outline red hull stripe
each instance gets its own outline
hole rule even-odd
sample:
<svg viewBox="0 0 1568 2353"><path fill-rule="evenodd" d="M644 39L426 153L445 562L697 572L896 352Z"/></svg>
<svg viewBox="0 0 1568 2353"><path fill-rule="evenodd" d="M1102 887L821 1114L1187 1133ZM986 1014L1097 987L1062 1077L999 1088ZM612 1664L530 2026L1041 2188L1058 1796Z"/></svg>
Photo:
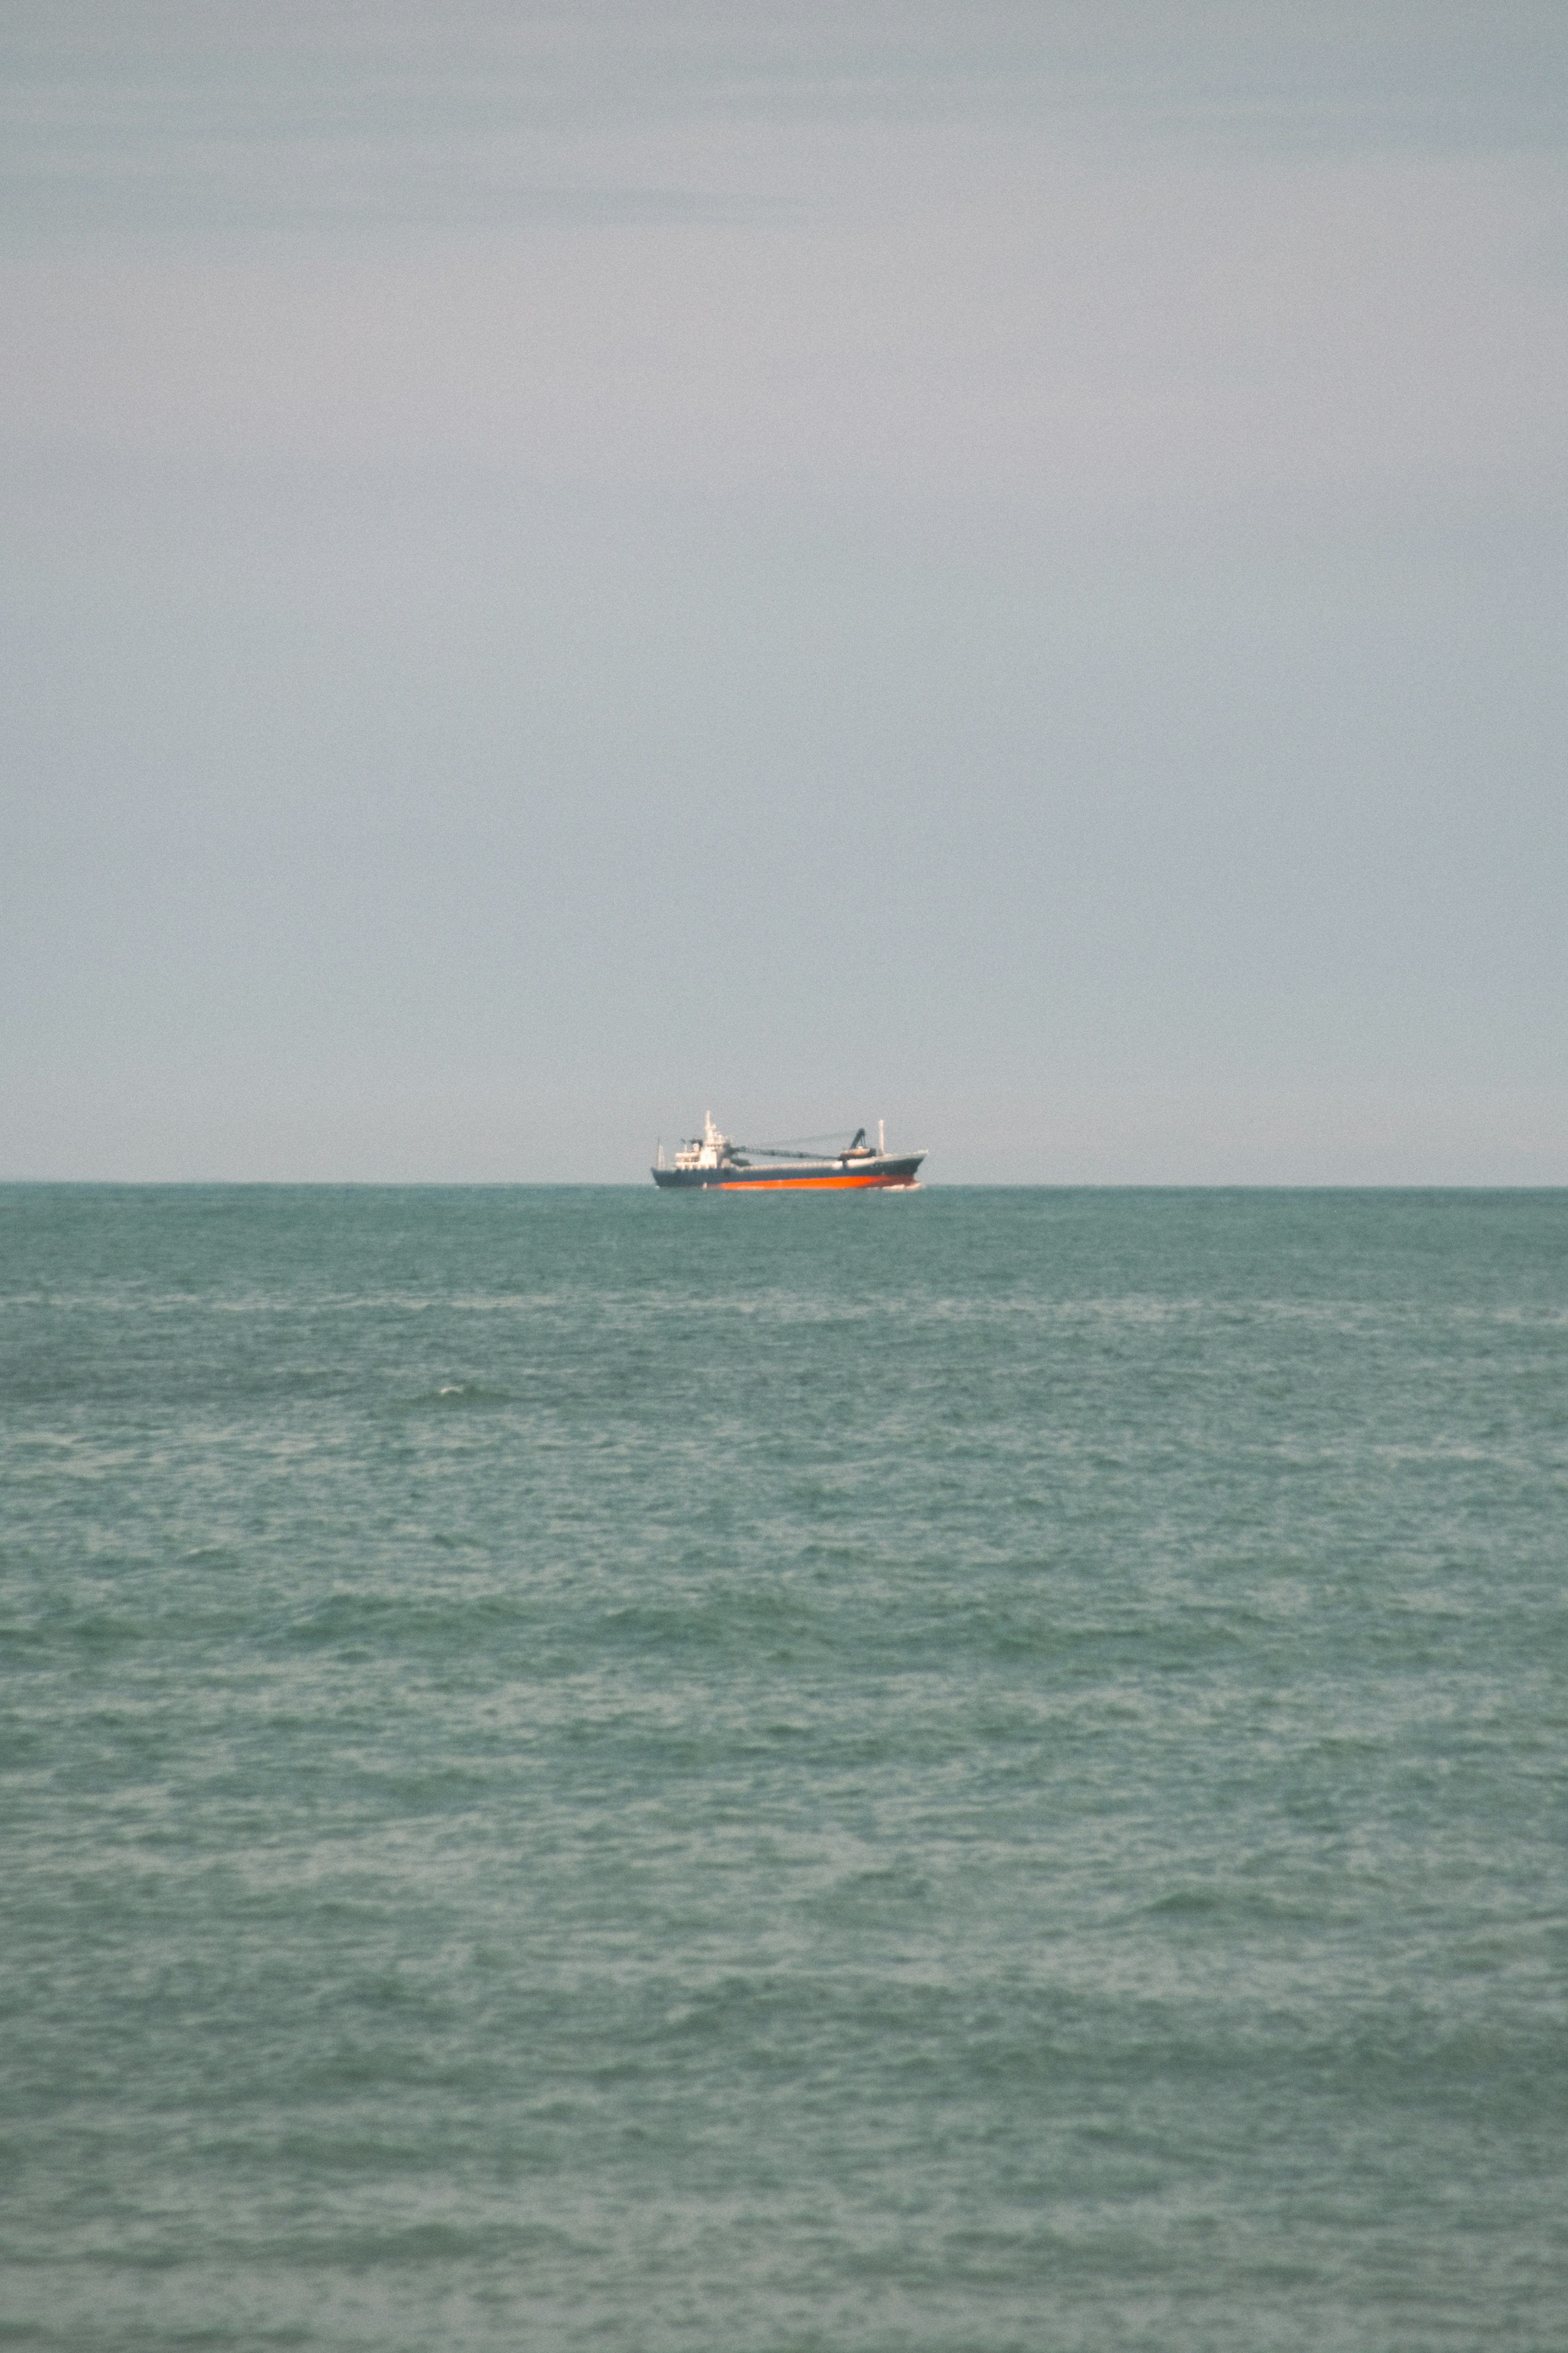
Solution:
<svg viewBox="0 0 1568 2353"><path fill-rule="evenodd" d="M887 1176L873 1174L847 1174L821 1176L787 1176L721 1182L710 1188L746 1191L763 1189L833 1189L898 1188L914 1186L917 1181L913 1176Z"/></svg>

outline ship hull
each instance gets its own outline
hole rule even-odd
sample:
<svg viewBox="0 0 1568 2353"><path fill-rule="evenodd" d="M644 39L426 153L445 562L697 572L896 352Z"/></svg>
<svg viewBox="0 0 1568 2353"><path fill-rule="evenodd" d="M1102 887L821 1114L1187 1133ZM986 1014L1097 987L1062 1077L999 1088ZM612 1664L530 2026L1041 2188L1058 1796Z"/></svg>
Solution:
<svg viewBox="0 0 1568 2353"><path fill-rule="evenodd" d="M786 1190L809 1191L909 1188L915 1186L923 1154L879 1156L858 1161L814 1163L784 1171L773 1166L739 1166L731 1164L705 1168L652 1168L655 1184L664 1189L718 1190L739 1192Z"/></svg>

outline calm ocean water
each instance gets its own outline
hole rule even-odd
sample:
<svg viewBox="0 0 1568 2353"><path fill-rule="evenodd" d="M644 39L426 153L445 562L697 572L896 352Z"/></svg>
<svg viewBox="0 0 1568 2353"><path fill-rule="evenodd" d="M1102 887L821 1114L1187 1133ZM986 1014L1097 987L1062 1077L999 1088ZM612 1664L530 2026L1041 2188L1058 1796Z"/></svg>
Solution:
<svg viewBox="0 0 1568 2353"><path fill-rule="evenodd" d="M1552 2348L1568 2344L1568 1195L927 1191L901 1198L698 1200L641 1191L0 1188L0 2341L77 2348L593 2347L605 2353L857 2353L892 2348Z"/></svg>

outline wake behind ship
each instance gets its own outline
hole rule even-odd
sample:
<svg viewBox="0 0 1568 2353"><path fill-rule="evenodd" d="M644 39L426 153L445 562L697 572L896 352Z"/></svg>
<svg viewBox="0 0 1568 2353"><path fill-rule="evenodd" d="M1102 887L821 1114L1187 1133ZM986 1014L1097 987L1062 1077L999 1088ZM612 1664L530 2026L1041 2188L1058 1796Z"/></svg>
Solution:
<svg viewBox="0 0 1568 2353"><path fill-rule="evenodd" d="M706 1114L703 1134L682 1145L668 1166L661 1153L651 1173L657 1186L668 1189L773 1190L881 1189L915 1187L924 1152L891 1155L882 1148L880 1127L877 1149L867 1144L865 1128L858 1130L852 1143L826 1157L782 1146L749 1146L737 1144L716 1128L710 1114Z"/></svg>

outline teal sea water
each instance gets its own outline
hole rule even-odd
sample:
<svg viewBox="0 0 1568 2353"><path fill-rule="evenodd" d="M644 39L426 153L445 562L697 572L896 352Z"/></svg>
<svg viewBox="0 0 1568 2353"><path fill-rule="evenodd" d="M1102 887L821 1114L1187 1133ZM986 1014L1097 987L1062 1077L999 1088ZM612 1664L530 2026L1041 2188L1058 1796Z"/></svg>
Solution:
<svg viewBox="0 0 1568 2353"><path fill-rule="evenodd" d="M1568 1195L927 1190L897 1198L699 1200L636 1190L0 1189L0 2342L64 2348L593 2348L607 2353L1170 2348L1561 2348L1568 2340Z"/></svg>

